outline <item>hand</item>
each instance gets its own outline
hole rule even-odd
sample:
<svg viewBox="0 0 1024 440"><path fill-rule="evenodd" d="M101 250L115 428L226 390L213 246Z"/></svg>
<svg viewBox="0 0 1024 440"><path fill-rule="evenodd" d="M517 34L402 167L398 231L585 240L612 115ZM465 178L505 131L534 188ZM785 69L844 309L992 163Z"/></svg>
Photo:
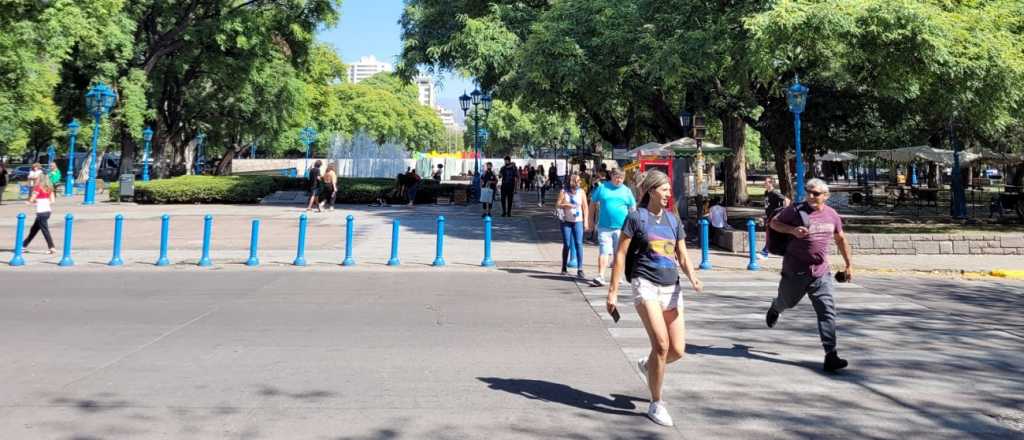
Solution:
<svg viewBox="0 0 1024 440"><path fill-rule="evenodd" d="M853 266L847 265L845 269L845 271L847 274L847 282L848 282L852 281L853 277L853 271L852 267Z"/></svg>
<svg viewBox="0 0 1024 440"><path fill-rule="evenodd" d="M801 226L797 226L799 227L794 228L792 234L796 237L801 239L806 238L809 234L809 230L807 227Z"/></svg>
<svg viewBox="0 0 1024 440"><path fill-rule="evenodd" d="M613 311L617 309L617 288L615 291L611 290L609 292L606 304L606 309L609 314L613 314Z"/></svg>
<svg viewBox="0 0 1024 440"><path fill-rule="evenodd" d="M693 277L689 279L692 287L696 292L701 293L703 290L703 285L701 281L697 278Z"/></svg>

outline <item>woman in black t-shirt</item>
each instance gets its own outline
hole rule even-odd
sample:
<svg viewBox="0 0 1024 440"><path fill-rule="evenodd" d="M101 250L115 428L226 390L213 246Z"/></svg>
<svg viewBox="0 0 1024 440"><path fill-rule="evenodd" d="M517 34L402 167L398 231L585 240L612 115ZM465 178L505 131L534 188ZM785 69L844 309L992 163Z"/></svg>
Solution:
<svg viewBox="0 0 1024 440"><path fill-rule="evenodd" d="M623 227L608 293L606 308L613 317L618 316L617 307L618 288L621 275L627 269L626 277L632 282L635 306L652 345L650 355L637 361L638 368L646 377L652 395L648 415L655 423L667 426L673 426L672 419L661 397L661 388L667 364L680 360L685 350L685 330L681 289L678 271L682 269L687 276L693 289L698 292L703 289L686 252L682 222L667 209L671 196L671 182L663 172L652 169L638 179L641 198L640 209L629 214ZM626 268L628 260L631 267Z"/></svg>

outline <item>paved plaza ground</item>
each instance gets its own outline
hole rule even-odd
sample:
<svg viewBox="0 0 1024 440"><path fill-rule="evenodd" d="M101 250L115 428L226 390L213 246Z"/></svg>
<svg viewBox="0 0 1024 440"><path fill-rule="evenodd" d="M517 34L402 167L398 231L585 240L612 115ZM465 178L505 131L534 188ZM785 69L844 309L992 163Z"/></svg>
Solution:
<svg viewBox="0 0 1024 440"><path fill-rule="evenodd" d="M813 312L806 301L783 315L775 330L764 327L764 311L773 295L778 258L765 260L765 271L747 272L744 258L715 253L716 270L701 273L706 293L686 295L687 357L670 366L664 390L677 427L662 428L645 419L648 393L634 363L649 347L626 288L622 291L623 320L616 324L602 311L606 290L557 276L557 229L546 209L532 209L510 219L495 218L494 270L481 268L480 218L474 207L425 206L389 209L347 206L332 213L312 214L306 268L292 268L299 210L293 207L183 206L75 206L75 268L59 268L36 242L24 268L0 267L0 366L0 437L14 439L222 439L386 439L567 438L590 439L733 438L1024 438L1024 282L910 275L929 266L919 260L896 275L867 270L838 290L840 352L852 364L840 375L824 374ZM107 268L114 211L126 215L126 268ZM153 268L161 213L172 214L172 268ZM213 269L197 269L202 215L215 214ZM242 266L248 252L249 220L264 218L260 269ZM0 259L9 260L14 214L25 206L0 206ZM356 267L342 268L345 214L357 217ZM445 268L433 268L435 216L449 218ZM392 217L402 221L401 267L386 267ZM587 245L587 272L592 272L594 246ZM54 219L55 239L61 240L61 225Z"/></svg>

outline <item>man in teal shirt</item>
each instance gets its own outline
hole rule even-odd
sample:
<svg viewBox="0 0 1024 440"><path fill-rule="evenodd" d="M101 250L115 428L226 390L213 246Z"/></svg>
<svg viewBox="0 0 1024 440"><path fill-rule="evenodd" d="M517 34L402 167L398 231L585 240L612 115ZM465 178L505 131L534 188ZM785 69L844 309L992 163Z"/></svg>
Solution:
<svg viewBox="0 0 1024 440"><path fill-rule="evenodd" d="M598 257L598 276L593 280L595 284L602 286L607 284L603 274L612 260L619 242L622 227L629 212L635 209L637 204L631 189L623 184L625 175L618 168L609 172L610 180L600 184L591 196L592 211L596 213L590 216L590 220L593 224L596 218L599 248Z"/></svg>

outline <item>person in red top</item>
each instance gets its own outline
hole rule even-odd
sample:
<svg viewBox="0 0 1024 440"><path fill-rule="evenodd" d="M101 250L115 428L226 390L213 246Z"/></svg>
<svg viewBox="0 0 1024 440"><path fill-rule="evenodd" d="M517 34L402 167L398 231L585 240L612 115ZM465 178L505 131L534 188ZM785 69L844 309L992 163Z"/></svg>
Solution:
<svg viewBox="0 0 1024 440"><path fill-rule="evenodd" d="M28 201L29 204L35 203L36 211L36 217L31 227L29 235L23 242L23 247L27 249L30 243L38 232L41 230L48 246L48 252L53 255L56 251L48 226L48 220L52 211L52 205L55 201L54 190L52 183L49 178L38 178L33 188Z"/></svg>
<svg viewBox="0 0 1024 440"><path fill-rule="evenodd" d="M845 280L852 279L853 271L850 247L843 232L842 219L835 210L825 204L830 195L828 185L820 179L811 179L805 184L806 202L786 207L771 220L770 227L780 232L793 236L786 249L777 296L766 314L766 323L769 328L774 327L781 313L797 305L805 295L809 297L817 316L819 333L825 353L824 371L833 372L846 367L848 363L837 355L836 322L836 311L832 290L833 286L828 259L829 243L834 240L840 253L845 261Z"/></svg>

